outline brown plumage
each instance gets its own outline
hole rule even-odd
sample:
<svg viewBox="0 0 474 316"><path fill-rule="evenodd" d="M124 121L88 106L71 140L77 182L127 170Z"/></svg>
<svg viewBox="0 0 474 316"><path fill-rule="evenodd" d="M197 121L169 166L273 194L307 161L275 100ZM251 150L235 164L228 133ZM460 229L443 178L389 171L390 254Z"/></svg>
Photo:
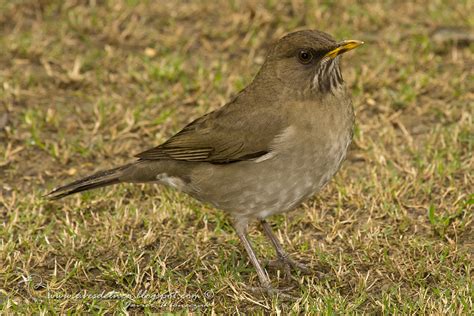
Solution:
<svg viewBox="0 0 474 316"><path fill-rule="evenodd" d="M341 54L360 45L359 41L335 42L330 35L319 31L308 30L291 33L279 40L270 50L264 64L250 85L238 94L233 100L217 110L195 120L178 133L162 144L137 155L138 160L127 165L95 174L54 190L48 195L54 199L86 190L123 182L141 183L157 182L179 189L200 200L225 211L231 216L236 230L257 272L263 288L272 291L269 278L261 266L247 238L247 228L249 221L257 219L274 246L279 260L289 267L304 269L302 265L289 258L282 248L265 219L271 215L289 211L322 188L338 170L351 141L354 118L350 96L344 85L339 65Z"/></svg>

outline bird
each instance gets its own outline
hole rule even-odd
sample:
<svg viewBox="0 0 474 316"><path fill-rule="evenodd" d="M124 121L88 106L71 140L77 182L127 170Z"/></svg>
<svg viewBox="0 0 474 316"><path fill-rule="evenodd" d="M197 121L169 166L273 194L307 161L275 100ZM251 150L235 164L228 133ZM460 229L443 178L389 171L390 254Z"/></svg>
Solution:
<svg viewBox="0 0 474 316"><path fill-rule="evenodd" d="M264 62L252 81L229 102L221 107L198 118L161 144L136 155L134 161L112 169L100 171L55 189L48 194L49 199L56 200L75 193L122 183L156 183L174 188L227 213L233 226L255 269L262 289L269 293L275 293L270 278L258 258L248 237L249 224L259 222L265 235L270 241L276 253L276 261L288 269L307 271L306 267L289 256L273 232L267 217L292 210L322 189L340 168L352 140L355 118L350 91L346 88L341 71L341 55L363 44L360 40L336 41L331 35L318 30L309 29L288 33L273 44L268 51Z"/></svg>

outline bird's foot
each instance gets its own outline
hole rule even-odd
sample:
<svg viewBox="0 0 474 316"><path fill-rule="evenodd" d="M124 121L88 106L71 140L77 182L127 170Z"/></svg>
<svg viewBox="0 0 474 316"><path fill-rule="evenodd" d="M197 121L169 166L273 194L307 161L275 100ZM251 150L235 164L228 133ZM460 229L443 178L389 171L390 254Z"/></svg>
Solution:
<svg viewBox="0 0 474 316"><path fill-rule="evenodd" d="M293 286L280 289L275 288L270 285L263 285L259 287L255 287L245 286L250 292L264 294L268 295L270 297L277 297L286 300L294 300L297 298L284 292L287 292L295 288Z"/></svg>
<svg viewBox="0 0 474 316"><path fill-rule="evenodd" d="M304 274L310 274L310 269L305 265L299 262L292 259L288 256L278 256L277 259L274 259L267 262L268 266L273 268L282 269L288 277L289 276L291 275L291 271L292 269L298 271L299 271Z"/></svg>

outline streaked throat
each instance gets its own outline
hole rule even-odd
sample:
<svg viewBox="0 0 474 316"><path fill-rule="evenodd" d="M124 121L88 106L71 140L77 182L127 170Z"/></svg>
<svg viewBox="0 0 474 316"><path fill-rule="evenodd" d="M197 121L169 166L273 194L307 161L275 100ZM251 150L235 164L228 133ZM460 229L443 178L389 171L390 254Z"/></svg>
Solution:
<svg viewBox="0 0 474 316"><path fill-rule="evenodd" d="M333 58L326 58L322 60L319 66L313 79L312 85L312 89L318 89L319 91L324 93L329 92L333 94L343 86L343 79L340 68L339 63L339 57Z"/></svg>

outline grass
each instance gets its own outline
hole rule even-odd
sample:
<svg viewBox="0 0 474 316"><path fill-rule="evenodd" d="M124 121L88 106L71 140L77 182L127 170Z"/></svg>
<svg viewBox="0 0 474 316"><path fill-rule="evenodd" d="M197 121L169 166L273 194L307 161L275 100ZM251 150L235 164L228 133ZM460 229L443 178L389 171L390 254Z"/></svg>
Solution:
<svg viewBox="0 0 474 316"><path fill-rule="evenodd" d="M351 1L266 1L261 4L232 1L159 2L149 1L65 1L0 1L0 219L0 309L2 314L147 312L184 312L197 309L204 313L421 314L465 315L474 313L473 300L473 130L474 78L472 74L473 47L432 41L432 31L445 26L474 27L473 1L389 1L357 4ZM54 186L97 170L128 162L133 155L163 141L193 119L221 105L249 82L262 62L269 44L285 33L302 28L318 28L341 38L363 39L368 45L344 57L344 76L353 93L357 122L355 141L341 171L329 186L294 212L270 219L289 253L309 265L314 273L286 280L280 271L269 269L270 277L278 287L294 286L288 293L298 298L288 301L250 293L244 285L258 286L257 277L225 214L179 193L151 185L124 185L79 195L57 202L48 202L41 196ZM250 235L261 259L275 256L261 233L253 227Z"/></svg>

